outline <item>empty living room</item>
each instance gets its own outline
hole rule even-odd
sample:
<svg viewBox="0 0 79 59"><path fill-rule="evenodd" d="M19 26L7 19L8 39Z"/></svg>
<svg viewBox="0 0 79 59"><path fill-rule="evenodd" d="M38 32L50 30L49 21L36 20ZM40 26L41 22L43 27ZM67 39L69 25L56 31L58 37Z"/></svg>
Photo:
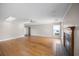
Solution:
<svg viewBox="0 0 79 59"><path fill-rule="evenodd" d="M79 56L79 48L78 44L79 40L79 35L78 37L79 33L79 3L0 3L0 56Z"/></svg>

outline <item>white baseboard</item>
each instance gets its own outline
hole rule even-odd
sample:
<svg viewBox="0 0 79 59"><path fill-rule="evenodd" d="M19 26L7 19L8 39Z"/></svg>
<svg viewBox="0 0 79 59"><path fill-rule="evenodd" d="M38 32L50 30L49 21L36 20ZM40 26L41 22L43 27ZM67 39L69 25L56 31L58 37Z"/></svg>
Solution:
<svg viewBox="0 0 79 59"><path fill-rule="evenodd" d="M1 39L0 41L4 41L11 40L16 39L14 38L24 37L24 35L19 35L21 36L13 37L8 38L4 39Z"/></svg>

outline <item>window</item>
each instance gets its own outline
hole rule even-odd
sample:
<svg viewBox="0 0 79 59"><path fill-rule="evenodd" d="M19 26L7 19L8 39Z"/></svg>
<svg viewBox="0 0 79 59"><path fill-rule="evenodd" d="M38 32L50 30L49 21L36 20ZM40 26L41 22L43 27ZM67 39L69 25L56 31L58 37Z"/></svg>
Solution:
<svg viewBox="0 0 79 59"><path fill-rule="evenodd" d="M60 34L60 25L53 25L53 35L55 36L59 36Z"/></svg>

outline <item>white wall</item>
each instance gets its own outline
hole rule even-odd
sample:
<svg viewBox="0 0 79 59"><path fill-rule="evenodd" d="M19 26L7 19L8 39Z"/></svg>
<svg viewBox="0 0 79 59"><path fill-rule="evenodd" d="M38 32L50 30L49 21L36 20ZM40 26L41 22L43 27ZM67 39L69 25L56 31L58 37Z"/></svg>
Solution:
<svg viewBox="0 0 79 59"><path fill-rule="evenodd" d="M2 22L0 24L0 40L4 39L11 38L23 35L25 34L25 31L23 25L18 24L14 23L10 23Z"/></svg>
<svg viewBox="0 0 79 59"><path fill-rule="evenodd" d="M28 29L23 27L25 26L21 23L11 23L1 22L0 25L0 40L10 38L16 37L27 34L28 32L27 33ZM48 36L49 37L53 35L52 32L52 28L53 30L52 24L48 24L46 25L47 24L43 25L35 26L31 27L31 34L37 36Z"/></svg>
<svg viewBox="0 0 79 59"><path fill-rule="evenodd" d="M42 24L34 26L31 26L31 35L36 36L41 36L52 37L56 39L60 39L60 36L63 34L59 33L61 34L57 36L55 35L53 35L53 26L56 25L60 25L60 23L61 22L56 22L58 23L54 23ZM28 36L28 27L25 27L25 31L26 30L25 32ZM61 27L62 26L60 26L60 27ZM61 32L61 29L60 30Z"/></svg>
<svg viewBox="0 0 79 59"><path fill-rule="evenodd" d="M72 4L71 8L64 19L64 25L75 25L76 27L75 32L75 36L74 45L75 43L74 47L74 51L75 55L78 55L79 57L79 4Z"/></svg>
<svg viewBox="0 0 79 59"><path fill-rule="evenodd" d="M41 36L49 36L47 37L51 36L50 37L54 34L52 34L52 30L53 32L52 27L53 29L52 24L48 24L46 25L42 25L31 27L32 28L31 31L32 35Z"/></svg>

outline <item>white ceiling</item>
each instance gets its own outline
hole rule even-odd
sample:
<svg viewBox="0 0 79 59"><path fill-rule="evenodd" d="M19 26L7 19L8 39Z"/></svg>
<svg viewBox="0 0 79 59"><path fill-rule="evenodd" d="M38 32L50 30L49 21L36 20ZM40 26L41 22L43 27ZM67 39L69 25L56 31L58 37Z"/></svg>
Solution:
<svg viewBox="0 0 79 59"><path fill-rule="evenodd" d="M71 4L63 3L0 3L0 21L3 21L10 16L17 18L16 19L16 21L20 22L18 21L22 22L23 21L24 23L25 19L41 20L47 20L45 19L50 20L62 19L65 14L67 10L70 5Z"/></svg>

